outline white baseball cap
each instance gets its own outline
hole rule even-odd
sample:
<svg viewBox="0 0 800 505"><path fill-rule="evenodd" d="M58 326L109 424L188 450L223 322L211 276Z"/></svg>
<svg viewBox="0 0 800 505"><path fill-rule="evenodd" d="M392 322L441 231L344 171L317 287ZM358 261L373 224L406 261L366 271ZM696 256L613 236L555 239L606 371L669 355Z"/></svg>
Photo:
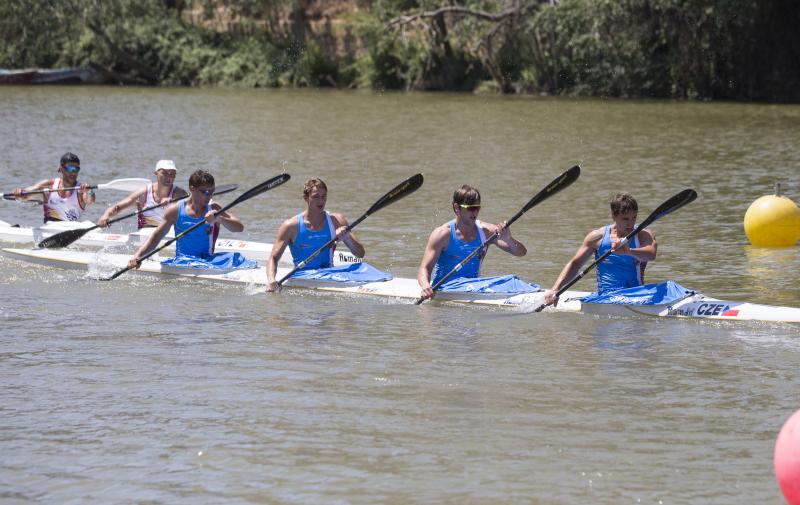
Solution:
<svg viewBox="0 0 800 505"><path fill-rule="evenodd" d="M177 168L173 160L168 160L164 159L160 160L156 163L155 170L158 171L159 169L168 170L173 170L177 172Z"/></svg>

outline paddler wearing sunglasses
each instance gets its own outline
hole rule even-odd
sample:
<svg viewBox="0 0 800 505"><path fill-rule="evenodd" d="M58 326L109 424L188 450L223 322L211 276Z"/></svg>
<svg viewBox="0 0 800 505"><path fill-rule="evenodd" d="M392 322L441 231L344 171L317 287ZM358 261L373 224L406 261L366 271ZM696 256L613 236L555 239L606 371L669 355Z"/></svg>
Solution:
<svg viewBox="0 0 800 505"><path fill-rule="evenodd" d="M239 253L214 253L214 246L219 232L220 224L233 233L244 231L244 226L237 216L228 211L216 214L223 207L221 203L212 200L215 188L214 176L205 170L197 170L189 177L189 198L169 205L164 212L163 220L129 260L128 267L135 269L141 265L141 259L156 247L173 225L176 237L200 222L205 220L205 226L200 226L177 240L175 258L169 261L172 266L197 266L201 263L210 268L237 267L244 266L247 260Z"/></svg>
<svg viewBox="0 0 800 505"><path fill-rule="evenodd" d="M80 161L77 155L67 151L61 158L58 170L60 177L41 181L32 186L25 188L15 188L13 193L16 200L30 200L43 199L44 222L53 221L79 221L82 213L86 206L95 202L95 193L89 184L78 182L78 176L80 169ZM31 191L51 189L78 187L81 189L68 191L54 191L46 193L25 194Z"/></svg>
<svg viewBox="0 0 800 505"><path fill-rule="evenodd" d="M454 219L434 229L430 235L418 270L417 279L421 289L420 298L425 299L433 298L434 292L431 286L448 273L497 231L499 238L493 243L502 250L516 256L524 256L527 252L525 245L513 238L510 229L506 227L505 222L496 225L483 222L477 219L481 206L481 196L477 189L468 185L464 185L453 193L452 208L455 215ZM462 277L475 278L479 277L481 263L486 254L485 249L464 265L453 278Z"/></svg>

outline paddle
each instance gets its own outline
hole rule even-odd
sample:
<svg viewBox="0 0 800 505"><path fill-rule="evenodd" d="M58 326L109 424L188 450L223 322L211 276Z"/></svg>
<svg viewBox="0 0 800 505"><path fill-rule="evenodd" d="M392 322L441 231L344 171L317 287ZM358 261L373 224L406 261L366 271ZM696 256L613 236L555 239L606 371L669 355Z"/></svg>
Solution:
<svg viewBox="0 0 800 505"><path fill-rule="evenodd" d="M22 204L42 205L45 203L41 200L15 200L12 194L12 198L6 198L0 199L0 201L12 202L16 202Z"/></svg>
<svg viewBox="0 0 800 505"><path fill-rule="evenodd" d="M218 211L214 212L215 216L220 214L240 203L285 183L290 179L290 175L284 173L267 180L245 192L229 204L223 207ZM141 258L140 262L150 257L199 227L205 224L205 220L202 220L174 237L161 246L155 249ZM116 272L111 277L99 279L106 281L113 280L129 270L131 268L127 266Z"/></svg>
<svg viewBox="0 0 800 505"><path fill-rule="evenodd" d="M691 189L685 189L660 205L642 222L618 244L617 248L623 247L629 240L655 221L669 214L694 201L697 197L697 193ZM604 260L614 251L610 249L585 268L569 282L558 290L555 295L556 299L579 280L585 276L591 269ZM535 312L540 312L550 304L544 303L535 309Z"/></svg>
<svg viewBox="0 0 800 505"><path fill-rule="evenodd" d="M46 238L37 244L37 248L61 248L66 247L82 237L88 232L100 227L99 225L95 225L87 228L81 228L63 231ZM107 221L109 226L114 223L140 214L147 211L179 201L188 197L188 194L168 200L130 213ZM223 194L237 189L239 185L233 184L217 186L213 195Z"/></svg>
<svg viewBox="0 0 800 505"><path fill-rule="evenodd" d="M141 178L125 178L111 181L107 183L89 186L90 189L109 189L123 191L134 191L140 189L151 181L147 179ZM56 191L68 191L79 190L81 186L55 189L51 188L27 191L23 191L21 196L32 194L50 193ZM3 199L14 201L15 197L13 193L0 193Z"/></svg>
<svg viewBox="0 0 800 505"><path fill-rule="evenodd" d="M360 217L352 223L347 226L343 232L330 240L300 263L278 281L279 286L295 273L305 267L308 263L325 250L330 247L338 240L339 236L347 233L370 215L412 193L421 187L423 183L423 175L419 173L410 177L401 183L384 195L377 201Z"/></svg>
<svg viewBox="0 0 800 505"><path fill-rule="evenodd" d="M532 198L526 205L506 222L506 228L514 222L530 209L567 187L577 180L580 174L580 166L576 165L561 174ZM500 233L496 232L486 240L486 241L473 251L449 272L431 287L434 292L443 284L448 280L473 258L497 239ZM413 303L417 305L421 304L425 299L419 298Z"/></svg>

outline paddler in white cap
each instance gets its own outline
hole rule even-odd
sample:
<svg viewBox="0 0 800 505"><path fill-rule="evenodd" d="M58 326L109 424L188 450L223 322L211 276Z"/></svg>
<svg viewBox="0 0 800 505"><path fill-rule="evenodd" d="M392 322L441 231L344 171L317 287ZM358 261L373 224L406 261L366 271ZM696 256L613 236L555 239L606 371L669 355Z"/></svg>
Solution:
<svg viewBox="0 0 800 505"><path fill-rule="evenodd" d="M97 222L99 226L104 227L108 226L108 221L123 210L136 205L137 209L142 209L162 204L164 205L143 212L138 215L138 228L156 227L163 221L164 209L167 203L176 198L186 196L187 192L174 184L177 172L177 168L173 160L162 159L157 162L155 169L156 182L148 184L145 188L135 191L106 210Z"/></svg>

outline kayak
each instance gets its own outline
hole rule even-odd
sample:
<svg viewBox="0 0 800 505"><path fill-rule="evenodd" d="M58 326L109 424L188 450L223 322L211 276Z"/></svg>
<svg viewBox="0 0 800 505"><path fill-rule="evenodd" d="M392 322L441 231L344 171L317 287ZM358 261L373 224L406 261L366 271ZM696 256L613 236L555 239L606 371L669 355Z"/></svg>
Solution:
<svg viewBox="0 0 800 505"><path fill-rule="evenodd" d="M584 291L566 291L556 307L547 307L544 312L578 312L610 316L642 316L689 319L740 321L758 321L800 323L800 308L775 306L717 299L697 292L688 292L677 300L653 305L590 303L582 302L592 294ZM0 251L5 256L28 262L54 267L90 270L100 278L126 266L129 256L105 252L35 249L17 249L7 248ZM292 277L285 283L283 287L306 289L345 294L390 297L410 301L419 297L420 289L415 279L396 277L376 282L346 282ZM265 268L216 270L177 267L164 265L159 261L151 259L143 262L140 269L128 272L132 274L190 278L212 282L266 286ZM514 308L523 312L532 312L543 302L545 290L536 289L532 291L518 293L461 291L437 292L435 300L458 303ZM278 267L278 279L291 269Z"/></svg>
<svg viewBox="0 0 800 505"><path fill-rule="evenodd" d="M0 241L15 244L35 244L46 238L58 233L68 230L94 227L95 223L88 221L73 222L65 221L53 221L34 228L14 226L4 221L0 221ZM153 232L155 228L145 228L129 234L120 234L112 233L99 229L93 230L87 233L74 243L75 246L113 248L128 246L132 249L142 244ZM261 262L265 262L272 250L272 243L267 243L226 238L218 238L215 244L215 252L238 252L248 258ZM336 251L334 255L334 265L361 262L361 258L356 257L348 251ZM287 249L281 259L280 263L288 265L292 264L292 255ZM165 236L164 241L174 238L173 229ZM166 248L174 250L174 244Z"/></svg>

